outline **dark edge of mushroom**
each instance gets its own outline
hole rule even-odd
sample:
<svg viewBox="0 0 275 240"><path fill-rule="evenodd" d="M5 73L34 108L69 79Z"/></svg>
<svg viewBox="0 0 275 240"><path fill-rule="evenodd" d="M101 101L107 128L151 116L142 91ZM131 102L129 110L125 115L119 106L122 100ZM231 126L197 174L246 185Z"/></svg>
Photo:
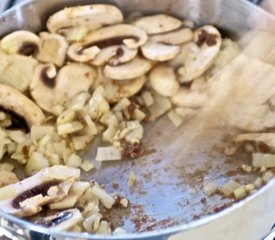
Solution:
<svg viewBox="0 0 275 240"><path fill-rule="evenodd" d="M12 206L16 209L20 209L20 203L26 200L26 199L31 198L40 194L43 196L46 196L49 189L54 186L58 185L61 182L59 181L48 181L50 182L46 182L32 188L22 193L15 197L12 201Z"/></svg>
<svg viewBox="0 0 275 240"><path fill-rule="evenodd" d="M12 125L6 129L22 129L29 133L30 129L30 128L27 123L24 117L19 115L19 114L15 112L11 109L7 109L0 105L0 111L1 111L10 115L11 115Z"/></svg>

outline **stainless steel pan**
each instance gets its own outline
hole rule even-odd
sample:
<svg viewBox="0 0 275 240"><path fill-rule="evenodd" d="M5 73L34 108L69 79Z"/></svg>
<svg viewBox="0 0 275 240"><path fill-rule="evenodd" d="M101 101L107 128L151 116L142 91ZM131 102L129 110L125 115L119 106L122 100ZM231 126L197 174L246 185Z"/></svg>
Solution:
<svg viewBox="0 0 275 240"><path fill-rule="evenodd" d="M53 233L44 228L31 224L1 212L1 225L0 234L7 236L11 233L19 239L152 239L195 239L228 240L226 239L257 240L267 234L275 220L275 179L255 194L240 202L233 204L232 200L223 198L218 196L207 198L201 190L203 181L207 181L217 179L220 184L232 178L244 183L256 179L256 174L246 175L236 170L242 163L248 163L249 159L241 153L237 160L226 158L221 151L226 143L224 139L225 133L222 129L209 126L199 131L192 122L176 130L165 117L156 123L146 126L146 132L145 145L154 150L141 158L133 161L126 161L98 166L96 173L83 175L84 179L95 179L99 182L106 185L107 190L119 192L130 200L132 205L130 209L124 210L116 210L105 215L112 220L116 226L122 226L130 233L122 236L110 236L106 237L72 233ZM209 23L217 26L226 34L237 40L242 38L241 44L245 45L254 34L248 34L253 29L275 28L272 17L246 1L238 0L164 0L110 0L101 2L113 3L121 8L126 15L135 11L139 11L145 14L161 12L167 12L176 16L193 20L198 24ZM95 0L46 0L30 0L13 8L0 16L0 36L18 29L26 29L37 32L43 29L45 21L50 14L66 6L99 2ZM130 171L134 171L138 179L138 184L134 192L127 188L127 178ZM86 154L87 159L94 159L95 143ZM119 182L119 189L112 189L112 180ZM191 140L189 135L192 131L197 134ZM227 207L223 212L215 213Z"/></svg>

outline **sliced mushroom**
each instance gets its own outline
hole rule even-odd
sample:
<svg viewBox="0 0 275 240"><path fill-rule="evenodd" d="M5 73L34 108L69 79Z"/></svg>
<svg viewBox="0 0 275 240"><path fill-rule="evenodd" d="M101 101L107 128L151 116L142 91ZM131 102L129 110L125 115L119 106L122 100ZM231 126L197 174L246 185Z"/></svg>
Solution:
<svg viewBox="0 0 275 240"><path fill-rule="evenodd" d="M40 35L41 41L41 48L37 57L38 60L44 63L52 63L59 67L63 66L65 59L68 46L67 42L66 41L61 35L55 34L51 34L46 32L42 32Z"/></svg>
<svg viewBox="0 0 275 240"><path fill-rule="evenodd" d="M29 56L37 54L40 48L40 39L38 36L31 32L25 31L16 31L9 34L2 39L0 43L1 48L8 54L19 54Z"/></svg>
<svg viewBox="0 0 275 240"><path fill-rule="evenodd" d="M97 46L93 46L83 49L83 47L81 43L75 43L70 46L67 53L69 58L72 60L83 63L88 62L92 60L99 54L100 50Z"/></svg>
<svg viewBox="0 0 275 240"><path fill-rule="evenodd" d="M42 123L44 121L45 117L43 113L37 105L32 101L24 95L15 89L6 85L0 84L0 102L1 108L18 116L25 120L26 124L27 124L29 129L34 125L38 125Z"/></svg>
<svg viewBox="0 0 275 240"><path fill-rule="evenodd" d="M43 218L41 218L34 222L36 224L41 225L45 227L49 228L52 230L68 230L75 226L77 224L82 220L82 215L78 209L70 209L63 211L56 214L55 215Z"/></svg>
<svg viewBox="0 0 275 240"><path fill-rule="evenodd" d="M82 64L70 64L63 67L57 74L54 65L50 64L45 65L39 65L36 69L34 78L30 86L30 91L33 98L41 108L47 111L55 114L53 107L59 105L63 105L74 96L80 92L89 91L93 84L96 77L96 73L95 69L86 65Z"/></svg>
<svg viewBox="0 0 275 240"><path fill-rule="evenodd" d="M249 142L263 143L273 150L275 149L275 134L273 133L248 133L244 134L241 134L236 137L235 141L239 143L248 141Z"/></svg>
<svg viewBox="0 0 275 240"><path fill-rule="evenodd" d="M78 179L80 175L80 170L74 168L70 168L63 166L55 166L53 167L44 169L32 176L14 184L10 185L0 189L1 197L0 205L0 209L8 213L13 214L20 217L31 216L41 211L42 210L42 206L51 202L60 197L57 195L49 196L48 193L50 188L59 186L62 182L62 181ZM53 173L58 172L58 177Z"/></svg>
<svg viewBox="0 0 275 240"><path fill-rule="evenodd" d="M119 65L119 64L127 62L133 59L137 56L138 50L136 49L130 49L127 47L123 45L114 45L116 46L112 46L102 49L100 52L91 63L93 65L97 66L101 66L107 63L108 63L111 65Z"/></svg>
<svg viewBox="0 0 275 240"><path fill-rule="evenodd" d="M141 48L143 55L148 59L155 61L167 61L172 59L176 57L180 52L180 47L178 46L170 45L166 45L166 44L149 41L143 46Z"/></svg>
<svg viewBox="0 0 275 240"><path fill-rule="evenodd" d="M66 209L71 208L75 206L77 202L86 190L90 187L90 183L88 182L76 182L72 184L72 186L69 191L67 196L60 201L60 200L55 201L55 202L50 204L49 207L51 209Z"/></svg>
<svg viewBox="0 0 275 240"><path fill-rule="evenodd" d="M98 30L94 31L89 34L79 43L72 44L69 48L68 53L69 57L77 61L88 61L94 59L101 49L111 46L124 44L131 49L135 49L145 44L147 40L147 34L141 29L137 27L131 25L125 24L119 24L113 26L105 27Z"/></svg>
<svg viewBox="0 0 275 240"><path fill-rule="evenodd" d="M123 16L120 10L116 7L112 5L104 4L92 4L94 5L79 6L66 8L62 10L57 12L50 17L47 22L47 27L49 31L53 33L57 33L61 30L76 27L87 27L91 31L95 30L104 26L109 25L120 23L123 21Z"/></svg>
<svg viewBox="0 0 275 240"><path fill-rule="evenodd" d="M158 65L151 71L149 77L150 83L153 89L159 94L166 97L171 97L175 95L179 89L180 86L177 80L176 73L175 75L174 69L166 65Z"/></svg>
<svg viewBox="0 0 275 240"><path fill-rule="evenodd" d="M104 69L104 75L112 79L119 80L125 80L132 79L136 78L145 74L153 67L153 63L150 61L140 57L138 57L127 63L116 66L106 65Z"/></svg>
<svg viewBox="0 0 275 240"><path fill-rule="evenodd" d="M134 25L139 27L143 29L149 34L155 34L167 32L174 30L178 28L182 25L182 21L179 20L179 19L172 17L168 15L162 14L158 14L156 15L143 17L137 20L133 23Z"/></svg>
<svg viewBox="0 0 275 240"><path fill-rule="evenodd" d="M195 42L190 49L187 59L185 63L185 70L186 68L184 79L183 77L182 82L189 82L198 77L202 75L214 62L220 51L222 40L221 35L217 29L212 26L205 26L195 31L194 38Z"/></svg>
<svg viewBox="0 0 275 240"><path fill-rule="evenodd" d="M34 74L34 70L37 65L38 64L36 60L31 57L22 56L18 55L14 55L12 56L7 56L5 60L3 61L7 61L2 65L3 67L0 71L0 82L4 84L8 85L20 91L21 92L25 92L28 88L30 83L33 78Z"/></svg>
<svg viewBox="0 0 275 240"><path fill-rule="evenodd" d="M187 88L182 87L171 99L172 103L176 105L177 106L183 107L198 108L205 106L207 102L208 98L207 93L203 92L200 92L192 91Z"/></svg>
<svg viewBox="0 0 275 240"><path fill-rule="evenodd" d="M129 80L120 81L110 80L109 79L102 83L103 86L106 94L107 101L111 103L114 103L120 101L121 99L130 97L140 91L144 84L146 80L146 76L142 76L135 79Z"/></svg>
<svg viewBox="0 0 275 240"><path fill-rule="evenodd" d="M183 28L172 32L156 35L152 36L150 39L151 41L171 45L176 45L183 44L189 42L193 40L194 35L191 29L187 28Z"/></svg>

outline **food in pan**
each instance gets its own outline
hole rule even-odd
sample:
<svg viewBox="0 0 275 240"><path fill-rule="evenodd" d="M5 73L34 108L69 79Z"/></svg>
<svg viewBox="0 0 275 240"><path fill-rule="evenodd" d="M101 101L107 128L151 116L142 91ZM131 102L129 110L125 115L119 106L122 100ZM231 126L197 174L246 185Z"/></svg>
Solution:
<svg viewBox="0 0 275 240"><path fill-rule="evenodd" d="M111 221L104 218L104 209L119 208L127 208L131 204L123 196L107 193L99 183L82 181L80 169L85 172L90 172L96 168L93 163L81 157L81 152L99 138L102 142L94 158L96 162L117 161L138 158L147 148L141 143L144 135L144 122L155 121L165 114L175 127L179 127L203 109L209 101L208 82L215 74L233 60L240 52L238 45L229 39L222 38L221 34L214 26L208 25L197 27L191 21L184 21L166 14L125 18L117 7L103 4L90 5L66 8L50 16L46 24L47 30L37 34L22 30L13 32L3 37L0 42L0 157L8 156L12 161L0 164L0 209L54 230L65 230L103 234L124 231L119 228L113 230ZM273 151L273 134L240 134L236 139L236 144L247 143L246 148L254 153L252 165L241 166L247 173L261 169L265 174L255 182L242 185L234 180L220 186L215 182L205 183L203 190L206 195L220 194L237 199L242 199L273 177L271 169L275 167ZM24 167L25 176L18 178L14 172L13 160ZM127 182L130 188L134 188L138 181L132 171ZM264 154L258 151L259 144L264 144L267 150Z"/></svg>

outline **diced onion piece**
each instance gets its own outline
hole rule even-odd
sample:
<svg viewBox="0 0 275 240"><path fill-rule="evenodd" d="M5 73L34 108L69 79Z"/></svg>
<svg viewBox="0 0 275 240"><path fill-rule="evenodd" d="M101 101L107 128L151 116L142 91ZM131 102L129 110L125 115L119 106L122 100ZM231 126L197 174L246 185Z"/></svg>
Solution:
<svg viewBox="0 0 275 240"><path fill-rule="evenodd" d="M0 187L6 186L7 185L12 184L18 181L17 176L12 172L10 172L6 170L1 170L0 173Z"/></svg>
<svg viewBox="0 0 275 240"><path fill-rule="evenodd" d="M172 105L169 99L165 97L161 96L160 95L155 93L154 96L154 103L148 107L149 112L152 114L152 118L155 119L161 116L167 112L172 106Z"/></svg>
<svg viewBox="0 0 275 240"><path fill-rule="evenodd" d="M114 106L113 110L116 111L121 111L127 109L131 104L131 103L128 98L124 98L122 99Z"/></svg>
<svg viewBox="0 0 275 240"><path fill-rule="evenodd" d="M32 126L31 129L31 140L33 141L37 141L39 140L46 135L53 135L54 133L54 127L52 126Z"/></svg>
<svg viewBox="0 0 275 240"><path fill-rule="evenodd" d="M146 91L142 93L142 97L146 106L147 107L151 106L154 102L154 100L153 95L148 91Z"/></svg>
<svg viewBox="0 0 275 240"><path fill-rule="evenodd" d="M59 135L66 135L79 131L83 129L83 125L79 122L75 121L74 122L66 123L58 126L57 129Z"/></svg>
<svg viewBox="0 0 275 240"><path fill-rule="evenodd" d="M49 167L49 162L48 160L42 153L38 152L33 152L30 157L25 167L25 172L28 176L31 175L32 175L37 172L44 168Z"/></svg>
<svg viewBox="0 0 275 240"><path fill-rule="evenodd" d="M247 184L246 186L245 184L245 189L247 192L251 192L255 190L255 185L253 184Z"/></svg>
<svg viewBox="0 0 275 240"><path fill-rule="evenodd" d="M129 201L127 199L123 198L120 200L120 204L125 208L127 208L129 203Z"/></svg>
<svg viewBox="0 0 275 240"><path fill-rule="evenodd" d="M252 159L252 164L254 167L258 167L273 168L275 167L275 155L271 154L254 153L253 152Z"/></svg>
<svg viewBox="0 0 275 240"><path fill-rule="evenodd" d="M259 189L261 186L262 188L263 183L263 179L259 177L254 181L254 183L255 187Z"/></svg>
<svg viewBox="0 0 275 240"><path fill-rule="evenodd" d="M115 135L118 130L118 128L113 126L109 126L103 133L102 135L102 139L105 143L106 142L112 143L114 139Z"/></svg>
<svg viewBox="0 0 275 240"><path fill-rule="evenodd" d="M247 194L244 186L241 186L235 190L234 191L234 196L236 199L240 199L244 198Z"/></svg>
<svg viewBox="0 0 275 240"><path fill-rule="evenodd" d="M175 107L175 112L184 120L186 120L192 117L197 111L191 108L183 107L177 107L176 109Z"/></svg>
<svg viewBox="0 0 275 240"><path fill-rule="evenodd" d="M134 172L131 171L128 177L128 182L127 180L128 185L130 188L134 187L137 183L137 178Z"/></svg>
<svg viewBox="0 0 275 240"><path fill-rule="evenodd" d="M85 160L87 161L83 161L81 165L80 166L80 167L83 171L88 172L95 168L94 164L93 164L89 161Z"/></svg>
<svg viewBox="0 0 275 240"><path fill-rule="evenodd" d="M72 145L73 149L77 151L85 149L89 142L93 140L93 136L89 136L85 135L83 136L74 136L72 139Z"/></svg>
<svg viewBox="0 0 275 240"><path fill-rule="evenodd" d="M108 161L121 160L122 158L121 150L120 149L116 147L111 146L109 147L101 147L97 148L96 162L97 161L101 162L104 161Z"/></svg>
<svg viewBox="0 0 275 240"><path fill-rule="evenodd" d="M146 118L146 114L139 109L136 108L133 113L132 116L133 119L136 120L141 121L145 119Z"/></svg>
<svg viewBox="0 0 275 240"><path fill-rule="evenodd" d="M84 107L89 98L91 97L89 93L87 92L82 92L78 94L71 100L71 101L68 105L68 109L77 110L82 110Z"/></svg>
<svg viewBox="0 0 275 240"><path fill-rule="evenodd" d="M101 221L96 232L97 234L101 234L106 235L113 233L112 232L111 228L108 222L106 221Z"/></svg>
<svg viewBox="0 0 275 240"><path fill-rule="evenodd" d="M94 184L91 189L93 194L97 196L102 204L108 209L111 209L114 203L115 203L115 199L110 195L103 189L99 186L96 184Z"/></svg>
<svg viewBox="0 0 275 240"><path fill-rule="evenodd" d="M67 110L65 111L61 114L58 116L56 123L57 123L57 126L67 123L73 122L74 121L76 116L76 112L73 110Z"/></svg>
<svg viewBox="0 0 275 240"><path fill-rule="evenodd" d="M183 120L180 115L179 115L173 110L171 111L167 114L167 116L173 124L175 127L179 127L183 124Z"/></svg>
<svg viewBox="0 0 275 240"><path fill-rule="evenodd" d="M221 187L220 191L227 197L228 197L233 194L236 189L240 187L240 184L235 181L231 180L230 181L226 183Z"/></svg>
<svg viewBox="0 0 275 240"><path fill-rule="evenodd" d="M253 169L253 167L245 164L244 163L241 167L242 170L247 173L251 173Z"/></svg>
<svg viewBox="0 0 275 240"><path fill-rule="evenodd" d="M262 178L265 183L269 182L274 176L273 172L269 171L268 171L265 173L264 174Z"/></svg>
<svg viewBox="0 0 275 240"><path fill-rule="evenodd" d="M110 107L108 103L103 97L102 95L94 95L90 100L88 105L89 109L89 113L93 120L95 120L100 119L105 112L109 111Z"/></svg>
<svg viewBox="0 0 275 240"><path fill-rule="evenodd" d="M12 131L7 131L7 133L10 139L12 139L14 142L19 143L24 143L22 142L26 141L26 133L22 132L24 131L14 130L10 130Z"/></svg>
<svg viewBox="0 0 275 240"><path fill-rule="evenodd" d="M82 161L81 157L74 153L71 155L70 155L66 162L66 164L68 167L72 167L76 168L80 167L80 166L82 162Z"/></svg>
<svg viewBox="0 0 275 240"><path fill-rule="evenodd" d="M206 195L210 196L217 192L218 188L217 182L215 181L209 183L205 185L204 184L203 191Z"/></svg>
<svg viewBox="0 0 275 240"><path fill-rule="evenodd" d="M76 196L70 195L72 196L67 196L63 199L62 200L55 203L50 204L49 207L51 209L66 209L74 207L74 206L76 203L78 199L78 197Z"/></svg>
<svg viewBox="0 0 275 240"><path fill-rule="evenodd" d="M1 164L0 165L0 171L3 170L5 170L11 172L13 169L14 171L14 165L13 165L9 163L3 163Z"/></svg>
<svg viewBox="0 0 275 240"><path fill-rule="evenodd" d="M50 180L54 179L59 180L66 180L70 178L73 179L78 179L80 176L80 170L76 168L71 168L66 166L58 165L59 166L55 166L41 170L41 174L42 178L46 180L50 179Z"/></svg>

